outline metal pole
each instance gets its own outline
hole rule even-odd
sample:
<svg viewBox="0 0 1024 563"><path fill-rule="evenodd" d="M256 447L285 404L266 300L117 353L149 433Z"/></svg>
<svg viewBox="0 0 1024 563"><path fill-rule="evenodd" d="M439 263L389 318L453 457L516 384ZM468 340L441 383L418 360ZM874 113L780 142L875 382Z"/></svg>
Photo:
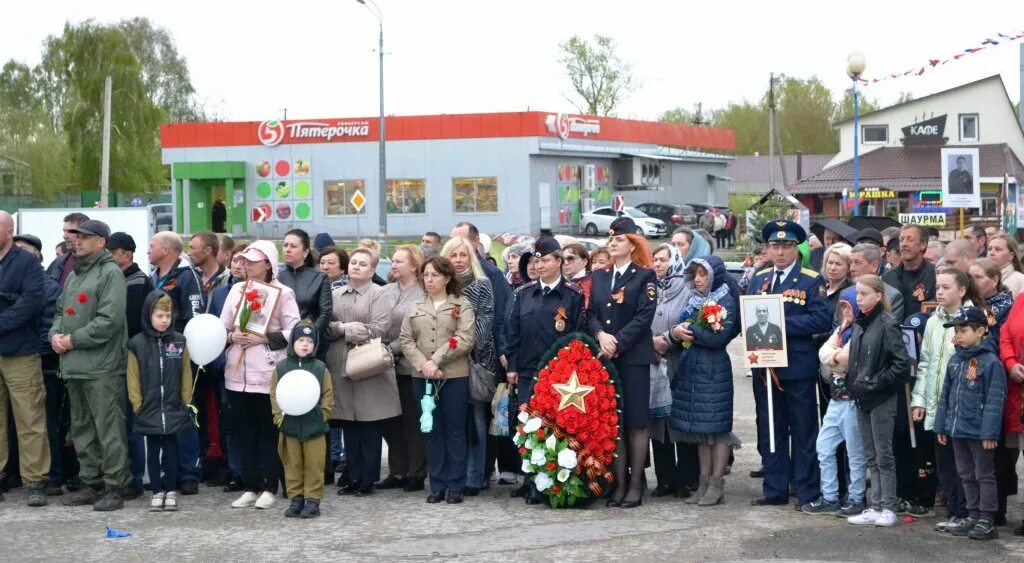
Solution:
<svg viewBox="0 0 1024 563"><path fill-rule="evenodd" d="M112 79L110 75L105 78L103 105L102 153L100 187L100 207L107 207L109 195L109 169L111 133L111 109L112 87Z"/></svg>
<svg viewBox="0 0 1024 563"><path fill-rule="evenodd" d="M854 135L853 148L854 152L853 161L853 192L852 196L853 202L853 216L859 215L859 106L859 102L857 88L857 75L852 76L853 108L853 117Z"/></svg>
<svg viewBox="0 0 1024 563"><path fill-rule="evenodd" d="M769 158L768 162L769 166L769 191L771 191L774 187L774 120L769 118ZM769 111L772 112L774 107L774 74L771 72L770 77L769 102Z"/></svg>
<svg viewBox="0 0 1024 563"><path fill-rule="evenodd" d="M380 20L379 47L379 101L380 105L379 126L379 212L379 240L382 254L386 256L387 210L386 184L387 180L386 167L386 134L384 102L384 61L382 20Z"/></svg>

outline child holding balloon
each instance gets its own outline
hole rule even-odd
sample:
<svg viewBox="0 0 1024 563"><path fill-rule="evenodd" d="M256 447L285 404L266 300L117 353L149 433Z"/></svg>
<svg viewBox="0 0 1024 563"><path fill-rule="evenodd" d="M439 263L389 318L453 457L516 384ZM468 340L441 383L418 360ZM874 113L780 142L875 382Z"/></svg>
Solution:
<svg viewBox="0 0 1024 563"><path fill-rule="evenodd" d="M277 365L272 378L270 396L274 422L279 429L278 451L284 469L286 490L291 502L285 513L286 517L314 518L320 515L320 502L323 496L328 424L334 401L331 376L325 364L315 357L318 340L317 329L307 322L301 322L293 329L287 358Z"/></svg>
<svg viewBox="0 0 1024 563"><path fill-rule="evenodd" d="M189 356L184 335L173 330L173 304L170 297L158 289L148 295L143 306L143 331L131 338L128 343L127 383L129 398L136 416L132 431L145 436L147 445L147 467L153 493L150 511L177 511L176 491L178 462L177 434L189 428L194 422L193 413L189 408L193 385ZM164 474L161 480L161 465Z"/></svg>

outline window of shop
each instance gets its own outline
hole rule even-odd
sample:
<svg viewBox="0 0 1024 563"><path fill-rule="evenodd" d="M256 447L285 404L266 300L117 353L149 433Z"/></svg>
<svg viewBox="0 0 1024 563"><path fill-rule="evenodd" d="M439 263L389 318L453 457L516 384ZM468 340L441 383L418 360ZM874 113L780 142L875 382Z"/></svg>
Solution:
<svg viewBox="0 0 1024 563"><path fill-rule="evenodd" d="M357 212L357 208L353 205L351 200L358 190L365 199L365 180L330 180L324 182L324 205L326 210L325 216L366 215L366 206Z"/></svg>
<svg viewBox="0 0 1024 563"><path fill-rule="evenodd" d="M981 215L987 217L997 215L997 197L981 197L982 206L982 210Z"/></svg>
<svg viewBox="0 0 1024 563"><path fill-rule="evenodd" d="M960 141L971 141L976 142L980 140L978 114L959 114L959 135Z"/></svg>
<svg viewBox="0 0 1024 563"><path fill-rule="evenodd" d="M498 188L497 177L471 177L469 178L453 178L453 193L454 211L458 213L487 212L498 212L498 206L497 202Z"/></svg>
<svg viewBox="0 0 1024 563"><path fill-rule="evenodd" d="M888 125L864 125L862 128L862 144L884 144L888 142Z"/></svg>
<svg viewBox="0 0 1024 563"><path fill-rule="evenodd" d="M418 214L426 212L426 183L424 179L394 179L387 182L387 205L389 214Z"/></svg>
<svg viewBox="0 0 1024 563"><path fill-rule="evenodd" d="M902 197L897 199L888 199L884 200L883 216L895 218L900 213L904 213L908 211L908 206L906 200Z"/></svg>

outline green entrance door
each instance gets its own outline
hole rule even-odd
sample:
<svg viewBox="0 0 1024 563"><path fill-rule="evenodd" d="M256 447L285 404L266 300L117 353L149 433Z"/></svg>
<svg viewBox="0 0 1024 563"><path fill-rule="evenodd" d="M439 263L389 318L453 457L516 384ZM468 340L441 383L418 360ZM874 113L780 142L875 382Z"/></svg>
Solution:
<svg viewBox="0 0 1024 563"><path fill-rule="evenodd" d="M220 220L214 221L215 212L223 221L223 232L235 236L246 234L245 162L183 162L173 164L173 170L177 223L181 227L184 234L213 230L215 226L221 227ZM219 204L223 205L223 214L218 208Z"/></svg>

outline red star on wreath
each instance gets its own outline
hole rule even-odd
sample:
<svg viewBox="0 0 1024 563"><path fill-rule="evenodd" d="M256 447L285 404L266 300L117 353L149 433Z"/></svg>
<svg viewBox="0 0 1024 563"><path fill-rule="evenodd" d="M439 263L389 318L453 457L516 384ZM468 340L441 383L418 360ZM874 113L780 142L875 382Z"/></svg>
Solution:
<svg viewBox="0 0 1024 563"><path fill-rule="evenodd" d="M757 364L758 357L755 353L751 353L747 358L750 364L753 365L753 364Z"/></svg>

